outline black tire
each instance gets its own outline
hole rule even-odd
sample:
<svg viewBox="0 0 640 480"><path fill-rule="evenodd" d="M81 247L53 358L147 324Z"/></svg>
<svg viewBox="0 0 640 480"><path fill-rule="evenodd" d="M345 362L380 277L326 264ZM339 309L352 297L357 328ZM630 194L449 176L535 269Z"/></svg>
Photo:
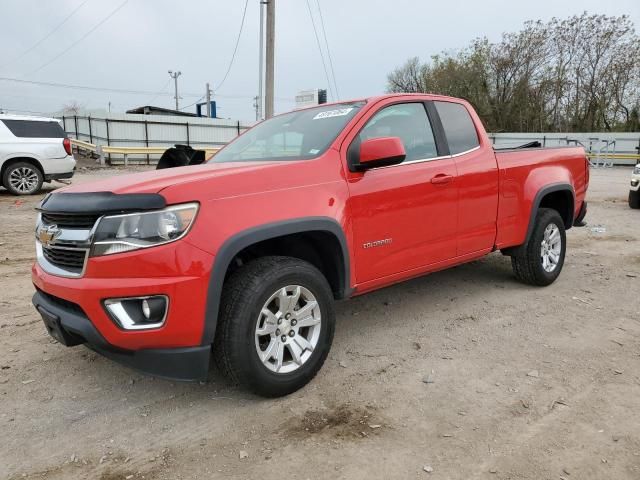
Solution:
<svg viewBox="0 0 640 480"><path fill-rule="evenodd" d="M314 378L326 359L332 342L335 326L335 315L331 288L322 273L312 265L299 259L288 257L269 256L254 260L237 270L225 283L222 294L218 327L213 347L214 360L223 374L234 383L238 383L259 395L267 397L276 397L283 396L298 390ZM294 371L287 373L276 373L264 365L257 352L255 331L263 306L275 292L289 285L298 285L305 288L315 297L321 312L320 333L315 347L308 358Z"/></svg>
<svg viewBox="0 0 640 480"><path fill-rule="evenodd" d="M640 209L640 190L636 191L629 190L629 194L628 199L629 207L633 209Z"/></svg>
<svg viewBox="0 0 640 480"><path fill-rule="evenodd" d="M44 180L44 176L40 169L33 164L25 161L21 161L12 164L5 169L2 180L3 185L12 195L32 195L38 193L41 189ZM11 180L17 176L23 177L29 179L29 182L24 184L23 186L13 184Z"/></svg>
<svg viewBox="0 0 640 480"><path fill-rule="evenodd" d="M513 271L517 279L522 282L527 284L539 286L547 286L554 282L561 272L564 262L566 250L566 237L564 223L560 215L556 210L545 208L541 208L537 213L533 230L531 235L526 244L522 246L516 254L511 257ZM541 253L542 244L547 227L553 224L556 226L559 231L561 241L559 258L553 270L548 272L543 266L543 261Z"/></svg>

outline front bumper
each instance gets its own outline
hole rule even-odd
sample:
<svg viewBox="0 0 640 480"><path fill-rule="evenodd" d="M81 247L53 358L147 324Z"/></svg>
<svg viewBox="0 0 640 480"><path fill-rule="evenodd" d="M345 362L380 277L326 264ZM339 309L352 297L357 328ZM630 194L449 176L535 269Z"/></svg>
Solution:
<svg viewBox="0 0 640 480"><path fill-rule="evenodd" d="M41 291L37 291L33 297L32 302L43 318L46 328L53 337L61 343L67 346L72 346L84 343L90 348L112 360L148 374L164 378L179 380L206 380L209 364L211 347L207 345L194 347L162 349L145 349L133 351L115 347L107 342L78 305L49 295Z"/></svg>
<svg viewBox="0 0 640 480"><path fill-rule="evenodd" d="M67 278L46 272L36 261L32 268L32 280L37 290L34 300L36 308L40 307L58 317L62 330L78 341L70 341L69 345L82 343L112 359L158 376L187 380L200 379L207 374L210 345L202 345L202 340L210 270L213 264L213 256L183 241L147 249L101 257L89 257L83 277ZM170 298L166 321L161 327L147 330L124 330L115 323L104 308L104 300L111 298L135 297L148 295L165 295ZM202 367L193 367L194 362Z"/></svg>

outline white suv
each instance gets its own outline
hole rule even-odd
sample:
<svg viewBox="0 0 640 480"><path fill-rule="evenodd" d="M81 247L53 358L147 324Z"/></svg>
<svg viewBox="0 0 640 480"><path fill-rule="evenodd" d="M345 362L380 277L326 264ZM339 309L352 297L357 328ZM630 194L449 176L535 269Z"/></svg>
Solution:
<svg viewBox="0 0 640 480"><path fill-rule="evenodd" d="M43 183L54 180L67 179L73 176L76 163L71 150L71 144L58 120L52 118L32 117L0 114L0 177L3 186L13 194L18 195L28 195L37 193L41 188Z"/></svg>
<svg viewBox="0 0 640 480"><path fill-rule="evenodd" d="M629 206L634 209L640 209L640 163L635 166L635 167L631 177L629 196L628 198Z"/></svg>

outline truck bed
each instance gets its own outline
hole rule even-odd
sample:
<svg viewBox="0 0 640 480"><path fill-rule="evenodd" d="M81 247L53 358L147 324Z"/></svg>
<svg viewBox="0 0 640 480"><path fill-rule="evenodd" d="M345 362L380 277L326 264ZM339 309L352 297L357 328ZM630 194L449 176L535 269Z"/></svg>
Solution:
<svg viewBox="0 0 640 480"><path fill-rule="evenodd" d="M543 186L553 189L554 185L569 184L573 192L573 217L575 218L585 198L589 180L588 163L583 147L567 146L565 147L545 147L498 149L494 150L499 171L500 195L498 210L498 234L496 243L499 248L521 244L527 232L527 224L519 221L531 208L536 196Z"/></svg>

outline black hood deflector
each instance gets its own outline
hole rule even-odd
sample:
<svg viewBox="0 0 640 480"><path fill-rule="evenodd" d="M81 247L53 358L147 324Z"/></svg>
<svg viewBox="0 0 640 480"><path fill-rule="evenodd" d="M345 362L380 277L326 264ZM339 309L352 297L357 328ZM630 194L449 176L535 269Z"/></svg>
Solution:
<svg viewBox="0 0 640 480"><path fill-rule="evenodd" d="M138 211L162 209L166 206L165 198L157 193L141 193L117 194L110 192L91 192L89 193L53 193L45 197L37 209L46 212L75 213L79 214L98 213L120 213Z"/></svg>

